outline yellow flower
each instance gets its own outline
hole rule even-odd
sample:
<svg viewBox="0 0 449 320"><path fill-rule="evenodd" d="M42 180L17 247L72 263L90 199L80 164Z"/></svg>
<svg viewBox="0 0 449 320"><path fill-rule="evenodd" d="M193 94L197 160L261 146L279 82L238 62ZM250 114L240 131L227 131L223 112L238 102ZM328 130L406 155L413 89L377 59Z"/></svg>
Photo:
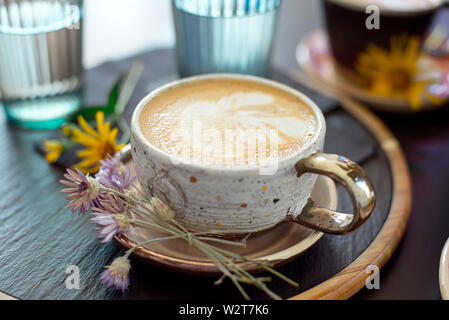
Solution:
<svg viewBox="0 0 449 320"><path fill-rule="evenodd" d="M362 53L358 56L357 67L357 71L371 83L369 89L372 94L379 96L399 98L406 99L413 109L419 109L422 103L421 99L426 90L427 85L434 80L422 80L417 77L419 72L418 61L420 57L420 42L418 38L397 37L391 39L391 50L388 51L375 45L369 45L366 51Z"/></svg>
<svg viewBox="0 0 449 320"><path fill-rule="evenodd" d="M110 122L104 123L104 113L100 111L96 112L97 132L92 128L81 115L78 118L78 122L82 130L78 129L74 129L71 137L73 141L87 147L77 153L78 157L83 159L82 161L74 165L74 167L79 169L85 173L94 173L98 171L100 166L100 160L106 159L108 154L112 156L125 145L117 145L115 140L118 132L117 128L110 130Z"/></svg>
<svg viewBox="0 0 449 320"><path fill-rule="evenodd" d="M70 136L71 132L71 130L69 126L68 125L64 125L62 128L62 131L65 136Z"/></svg>
<svg viewBox="0 0 449 320"><path fill-rule="evenodd" d="M64 150L64 147L59 141L55 140L45 140L43 143L44 146L44 150L46 154L45 156L46 160L50 163L53 163L57 161Z"/></svg>

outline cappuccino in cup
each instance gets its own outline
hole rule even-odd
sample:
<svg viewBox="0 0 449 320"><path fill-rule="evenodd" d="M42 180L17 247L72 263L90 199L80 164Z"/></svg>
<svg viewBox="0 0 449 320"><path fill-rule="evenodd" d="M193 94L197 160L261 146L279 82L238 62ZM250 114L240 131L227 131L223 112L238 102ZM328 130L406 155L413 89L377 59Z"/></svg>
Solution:
<svg viewBox="0 0 449 320"><path fill-rule="evenodd" d="M170 206L176 214L176 220L189 230L220 235L238 235L265 230L285 222L295 222L307 227L329 233L342 234L354 230L366 220L374 208L375 198L373 186L361 167L343 156L322 153L326 129L325 119L319 108L305 95L287 86L267 79L237 74L208 74L178 80L155 90L142 99L134 111L131 123L131 152L137 176L144 193L148 198L156 196ZM315 204L310 197L318 174L326 175L343 184L351 195L355 207L353 214L335 212Z"/></svg>

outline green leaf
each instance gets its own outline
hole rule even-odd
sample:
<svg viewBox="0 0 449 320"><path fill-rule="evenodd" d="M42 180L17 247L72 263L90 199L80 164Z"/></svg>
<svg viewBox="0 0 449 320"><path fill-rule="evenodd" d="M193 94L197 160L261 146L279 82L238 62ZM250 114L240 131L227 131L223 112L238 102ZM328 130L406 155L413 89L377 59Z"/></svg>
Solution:
<svg viewBox="0 0 449 320"><path fill-rule="evenodd" d="M113 114L115 110L115 107L117 103L119 95L119 89L122 82L125 76L126 75L121 75L112 88L109 93L108 98L107 104L103 106L92 106L80 109L79 111L72 114L68 120L68 122L72 122L77 123L77 117L80 115L84 117L86 121L90 121L95 120L95 116L98 111L104 111L105 115L109 114Z"/></svg>
<svg viewBox="0 0 449 320"><path fill-rule="evenodd" d="M103 111L105 115L113 115L121 117L124 110L132 94L143 71L144 67L143 63L139 61L133 62L133 64L129 72L122 74L114 84L109 93L106 105L102 106L93 106L84 108L73 114L68 118L67 122L77 123L77 118L80 114L88 122L92 122L95 120L95 116L98 111ZM125 135L124 140L128 139ZM123 90L120 90L121 86Z"/></svg>
<svg viewBox="0 0 449 320"><path fill-rule="evenodd" d="M115 114L122 115L128 102L129 102L131 96L137 84L142 73L144 68L144 64L140 61L134 61L131 68L122 87L122 89L115 105Z"/></svg>
<svg viewBox="0 0 449 320"><path fill-rule="evenodd" d="M108 97L108 101L105 110L105 114L110 114L114 113L117 103L119 96L119 89L122 82L125 77L125 73L124 75L121 75L111 90Z"/></svg>

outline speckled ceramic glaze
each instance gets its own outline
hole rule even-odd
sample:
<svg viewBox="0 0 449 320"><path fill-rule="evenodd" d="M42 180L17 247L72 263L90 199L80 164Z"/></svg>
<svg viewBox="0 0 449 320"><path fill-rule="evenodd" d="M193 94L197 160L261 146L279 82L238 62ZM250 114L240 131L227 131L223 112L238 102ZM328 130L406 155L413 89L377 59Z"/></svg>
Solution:
<svg viewBox="0 0 449 320"><path fill-rule="evenodd" d="M306 173L298 178L295 168L298 161L323 149L326 128L324 118L319 108L308 98L296 90L273 81L255 77L239 75L212 74L182 79L164 86L148 94L138 105L132 117L131 134L132 155L138 178L147 195L156 195L172 207L177 214L176 219L193 231L209 231L218 230L231 233L249 231L253 232L267 229L300 213L307 202L316 180L316 174ZM244 79L267 84L286 91L300 98L315 112L317 123L313 139L298 153L279 160L274 175L261 175L260 167L238 168L222 168L193 163L179 163L174 166L170 156L152 145L145 139L139 127L139 118L142 108L154 97L163 91L186 82L201 81L210 78L227 78Z"/></svg>

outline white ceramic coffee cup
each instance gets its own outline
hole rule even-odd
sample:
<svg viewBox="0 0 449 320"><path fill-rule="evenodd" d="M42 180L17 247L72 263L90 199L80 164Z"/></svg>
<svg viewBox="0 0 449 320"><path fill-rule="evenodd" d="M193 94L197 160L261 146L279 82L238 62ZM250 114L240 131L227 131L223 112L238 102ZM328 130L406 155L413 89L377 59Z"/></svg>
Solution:
<svg viewBox="0 0 449 320"><path fill-rule="evenodd" d="M238 234L268 229L282 222L295 222L327 233L342 234L352 231L363 223L370 216L375 204L375 194L372 184L361 167L345 157L322 153L326 129L324 116L314 102L298 91L277 82L258 77L233 74L209 74L185 78L165 85L151 92L139 102L133 114L131 122L131 152L138 179L147 197L156 196L168 204L176 213L176 219L188 229L194 231L204 231L213 233ZM139 120L142 109L150 100L164 91L186 83L218 78L242 79L272 86L298 97L312 109L316 117L316 131L307 144L298 152L280 159L273 174L264 174L260 167L214 167L199 163L188 163L181 161L173 161L173 157L149 143L142 133ZM317 176L316 174L324 174L343 184L353 200L354 210L352 214L335 212L315 204L310 198Z"/></svg>

